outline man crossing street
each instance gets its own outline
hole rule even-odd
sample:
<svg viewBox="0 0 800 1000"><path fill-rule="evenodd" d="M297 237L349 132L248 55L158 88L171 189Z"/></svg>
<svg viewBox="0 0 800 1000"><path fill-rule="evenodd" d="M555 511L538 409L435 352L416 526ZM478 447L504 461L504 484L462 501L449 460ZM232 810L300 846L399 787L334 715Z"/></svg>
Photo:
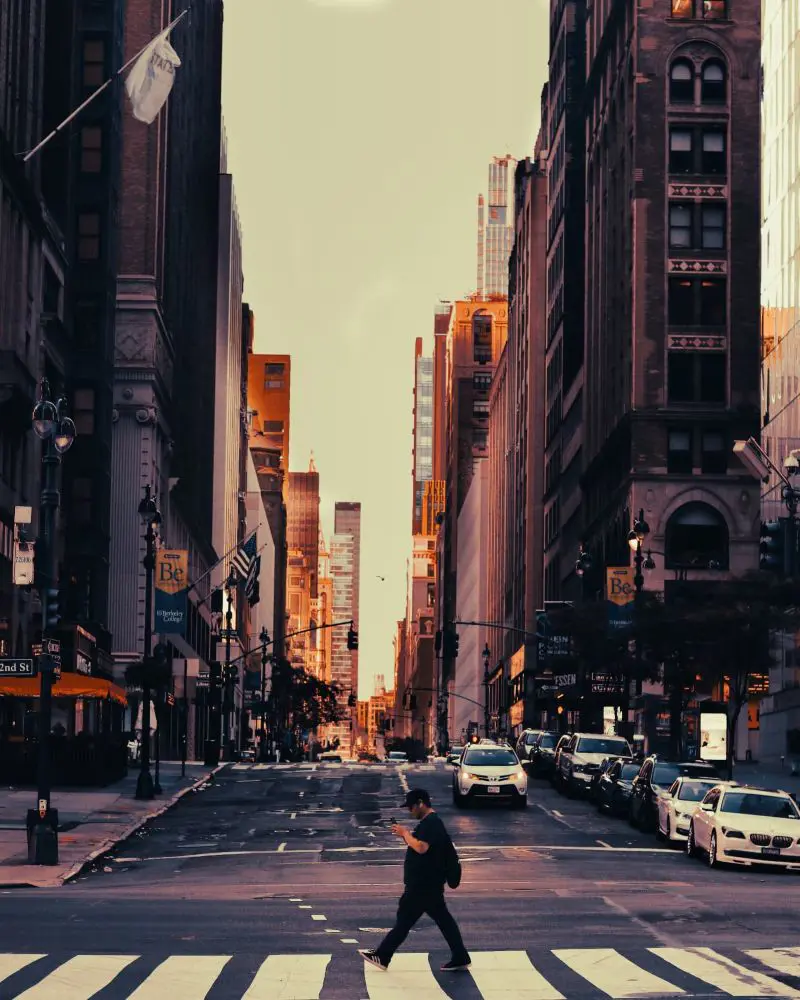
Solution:
<svg viewBox="0 0 800 1000"><path fill-rule="evenodd" d="M359 951L365 961L384 971L388 969L392 957L419 919L426 913L437 924L451 950L451 959L441 967L443 971L457 971L469 968L471 958L465 948L459 928L445 902L444 889L447 879L448 854L453 850L448 833L441 819L432 808L429 794L425 789L418 788L409 790L405 799L405 806L418 823L413 832L399 823L392 825L392 832L407 844L404 866L404 891L399 902L395 925L376 949Z"/></svg>

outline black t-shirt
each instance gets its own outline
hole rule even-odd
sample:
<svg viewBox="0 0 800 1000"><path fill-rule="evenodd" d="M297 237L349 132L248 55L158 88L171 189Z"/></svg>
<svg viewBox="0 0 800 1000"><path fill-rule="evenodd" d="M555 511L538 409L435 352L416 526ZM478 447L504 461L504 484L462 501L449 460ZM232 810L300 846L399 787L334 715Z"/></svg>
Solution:
<svg viewBox="0 0 800 1000"><path fill-rule="evenodd" d="M408 846L404 864L404 882L406 887L415 890L442 891L446 881L446 850L449 844L449 836L442 821L434 811L421 820L413 832L414 837L429 844L429 850L423 854L419 854Z"/></svg>

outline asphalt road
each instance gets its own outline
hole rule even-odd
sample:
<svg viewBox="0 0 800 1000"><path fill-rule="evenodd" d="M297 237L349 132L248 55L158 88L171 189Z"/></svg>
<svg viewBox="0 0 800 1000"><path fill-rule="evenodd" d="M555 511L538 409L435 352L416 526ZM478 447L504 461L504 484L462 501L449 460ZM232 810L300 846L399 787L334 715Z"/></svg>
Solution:
<svg viewBox="0 0 800 1000"><path fill-rule="evenodd" d="M457 810L450 799L450 768L439 763L398 768L385 765L235 765L220 772L215 782L190 795L78 881L60 890L13 890L0 893L0 915L4 944L0 960L0 999L24 996L26 1000L163 1000L262 1000L361 1000L452 998L456 1000L544 1000L673 995L800 996L800 948L794 947L800 911L798 875L742 869L714 871L582 802L563 798L543 782L532 781L527 810L515 811L493 806ZM474 961L471 973L439 973L448 951L436 928L425 918L412 933L387 974L365 969L355 949L374 946L391 924L400 887L404 846L388 832L391 817L405 818L401 803L408 785L428 788L461 853L465 879L448 897Z"/></svg>

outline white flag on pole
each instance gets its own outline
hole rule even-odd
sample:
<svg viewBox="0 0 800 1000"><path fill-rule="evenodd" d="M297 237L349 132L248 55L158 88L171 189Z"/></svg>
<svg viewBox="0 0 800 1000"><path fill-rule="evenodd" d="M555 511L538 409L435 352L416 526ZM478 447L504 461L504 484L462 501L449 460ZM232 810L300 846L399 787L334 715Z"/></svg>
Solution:
<svg viewBox="0 0 800 1000"><path fill-rule="evenodd" d="M140 55L127 76L125 83L125 88L131 102L133 115L138 120L151 125L167 100L174 83L176 71L181 64L181 60L169 42L167 37L174 26L174 22L153 40Z"/></svg>

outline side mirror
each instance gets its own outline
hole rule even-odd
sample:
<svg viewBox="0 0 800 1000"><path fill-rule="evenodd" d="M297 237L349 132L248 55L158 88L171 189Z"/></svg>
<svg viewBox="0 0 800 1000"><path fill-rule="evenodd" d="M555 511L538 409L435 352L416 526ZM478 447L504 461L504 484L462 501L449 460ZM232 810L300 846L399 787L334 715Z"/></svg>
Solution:
<svg viewBox="0 0 800 1000"><path fill-rule="evenodd" d="M712 803L701 803L701 810L705 812L714 812L714 807Z"/></svg>

